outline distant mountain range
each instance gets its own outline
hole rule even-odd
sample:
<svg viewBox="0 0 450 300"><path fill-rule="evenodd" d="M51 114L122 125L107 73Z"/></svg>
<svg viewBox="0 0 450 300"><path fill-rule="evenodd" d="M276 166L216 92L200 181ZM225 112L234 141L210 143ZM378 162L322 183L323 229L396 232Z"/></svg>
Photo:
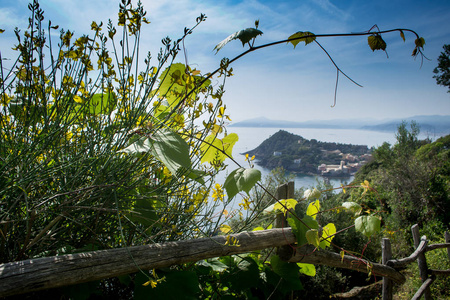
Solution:
<svg viewBox="0 0 450 300"><path fill-rule="evenodd" d="M423 133L444 134L450 134L450 115L422 115L401 119L378 120L358 119L352 119L348 120L344 119L308 121L304 122L299 122L279 120L273 120L263 117L246 120L231 124L230 127L254 127L287 128L323 128L346 129L357 129L377 131L388 132L395 132L399 124L403 121L409 122L413 121L417 122Z"/></svg>

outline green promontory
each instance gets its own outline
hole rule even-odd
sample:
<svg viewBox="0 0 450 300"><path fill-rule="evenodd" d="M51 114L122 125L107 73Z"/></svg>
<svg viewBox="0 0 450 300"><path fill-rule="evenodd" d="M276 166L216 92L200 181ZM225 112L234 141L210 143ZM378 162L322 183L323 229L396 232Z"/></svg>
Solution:
<svg viewBox="0 0 450 300"><path fill-rule="evenodd" d="M352 173L358 169L370 156L370 151L366 145L356 145L325 142L318 141L314 139L309 140L302 137L283 130L280 130L267 139L256 148L245 153L251 156L255 155L257 164L270 169L282 167L288 171L307 174L338 175L344 176ZM341 166L346 169L342 172L328 172L334 167ZM322 170L318 169L322 164Z"/></svg>

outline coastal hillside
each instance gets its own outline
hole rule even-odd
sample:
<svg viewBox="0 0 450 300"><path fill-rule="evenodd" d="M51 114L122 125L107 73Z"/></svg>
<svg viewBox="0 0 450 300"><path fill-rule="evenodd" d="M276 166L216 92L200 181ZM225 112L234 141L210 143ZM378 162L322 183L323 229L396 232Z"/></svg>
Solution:
<svg viewBox="0 0 450 300"><path fill-rule="evenodd" d="M321 142L314 139L309 140L302 137L283 130L280 130L261 143L258 147L245 153L251 156L255 155L257 164L266 168L273 169L278 167L282 167L288 171L306 174L316 174L332 176L347 176L357 171L370 157L370 151L367 146L325 142Z"/></svg>

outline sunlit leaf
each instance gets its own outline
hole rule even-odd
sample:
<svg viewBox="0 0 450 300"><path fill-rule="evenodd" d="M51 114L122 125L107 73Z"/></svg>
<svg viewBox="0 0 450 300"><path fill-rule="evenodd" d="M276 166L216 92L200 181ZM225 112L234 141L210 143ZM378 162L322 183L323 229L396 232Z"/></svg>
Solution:
<svg viewBox="0 0 450 300"><path fill-rule="evenodd" d="M297 263L298 267L300 268L299 272L308 276L314 277L316 274L316 269L314 265L313 264L301 263Z"/></svg>
<svg viewBox="0 0 450 300"><path fill-rule="evenodd" d="M322 228L322 238L321 236L322 241L321 241L319 246L324 249L324 248L329 247L333 238L336 233L336 228L334 224L332 223L330 223L328 224Z"/></svg>
<svg viewBox="0 0 450 300"><path fill-rule="evenodd" d="M286 212L286 209L294 209L298 202L294 199L283 199L274 204L273 209L274 211L278 210L284 213Z"/></svg>
<svg viewBox="0 0 450 300"><path fill-rule="evenodd" d="M316 216L317 214L320 210L320 204L319 200L316 200L316 201L309 204L306 213L307 215L313 217L311 218L316 219Z"/></svg>
<svg viewBox="0 0 450 300"><path fill-rule="evenodd" d="M232 232L232 228L228 225L224 224L222 224L219 229L222 232L226 234L230 233Z"/></svg>
<svg viewBox="0 0 450 300"><path fill-rule="evenodd" d="M216 53L220 50L228 43L233 40L238 39L242 42L243 46L247 43L252 39L258 37L256 36L264 34L263 33L263 32L255 28L246 28L248 29L241 30L233 34L232 34L215 46L214 50L216 50Z"/></svg>
<svg viewBox="0 0 450 300"><path fill-rule="evenodd" d="M233 147L238 140L239 139L238 135L234 133L231 133L226 136L220 140L216 135L213 134L205 138L205 139L201 145L200 148L202 152L201 163L207 162L212 163L215 161L223 162L228 156L232 157L232 151Z"/></svg>
<svg viewBox="0 0 450 300"><path fill-rule="evenodd" d="M305 42L305 46L311 43L316 40L316 38L313 33L307 31L305 32L300 31L288 37L290 38L287 39L295 39L288 42L288 43L292 43L294 45L294 49L296 47L298 43L303 42Z"/></svg>

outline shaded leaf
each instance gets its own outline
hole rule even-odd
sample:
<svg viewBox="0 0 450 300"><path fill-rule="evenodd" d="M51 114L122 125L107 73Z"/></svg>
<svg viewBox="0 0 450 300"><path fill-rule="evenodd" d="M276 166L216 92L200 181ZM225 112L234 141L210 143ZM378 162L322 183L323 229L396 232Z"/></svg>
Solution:
<svg viewBox="0 0 450 300"><path fill-rule="evenodd" d="M355 214L353 215L359 215L361 213L362 209L362 208L358 203L354 202L344 202L342 205L342 207L348 210L349 210Z"/></svg>
<svg viewBox="0 0 450 300"><path fill-rule="evenodd" d="M228 43L233 40L238 39L242 42L243 46L251 40L251 39L263 34L263 32L255 28L248 28L239 31L233 34L232 34L215 46L214 50L216 50L216 53L220 50Z"/></svg>
<svg viewBox="0 0 450 300"><path fill-rule="evenodd" d="M368 37L368 41L369 47L373 50L371 51L380 50L386 51L386 44L385 42L379 34L373 34L375 35L371 35Z"/></svg>
<svg viewBox="0 0 450 300"><path fill-rule="evenodd" d="M259 170L251 168L246 169L244 168L238 168L230 173L226 179L224 185L229 199L232 199L235 195L241 191L245 191L248 195L249 192L254 186L257 182L261 180L261 173Z"/></svg>
<svg viewBox="0 0 450 300"><path fill-rule="evenodd" d="M306 232L306 238L309 244L311 244L315 246L315 247L319 247L319 243L320 243L318 231L317 229L311 229Z"/></svg>
<svg viewBox="0 0 450 300"><path fill-rule="evenodd" d="M361 216L356 219L355 222L355 229L363 234L368 237L369 237L376 233L380 231L381 225L381 220L378 218L374 216L370 216L364 215L366 216Z"/></svg>

